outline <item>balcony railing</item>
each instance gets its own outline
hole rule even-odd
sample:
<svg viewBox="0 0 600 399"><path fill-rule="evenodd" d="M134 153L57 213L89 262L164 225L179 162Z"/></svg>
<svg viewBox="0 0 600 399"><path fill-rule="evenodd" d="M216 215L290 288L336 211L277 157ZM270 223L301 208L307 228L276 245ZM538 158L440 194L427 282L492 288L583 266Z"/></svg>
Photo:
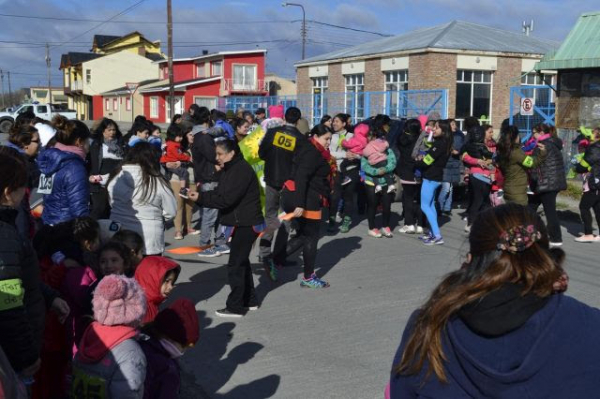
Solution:
<svg viewBox="0 0 600 399"><path fill-rule="evenodd" d="M76 80L71 83L71 90L74 91L82 91L83 89L83 81L81 80Z"/></svg>
<svg viewBox="0 0 600 399"><path fill-rule="evenodd" d="M269 91L269 82L264 80L256 80L252 82L241 82L237 80L231 79L222 79L221 90L227 93L237 92L235 93L247 93L251 92L256 93Z"/></svg>

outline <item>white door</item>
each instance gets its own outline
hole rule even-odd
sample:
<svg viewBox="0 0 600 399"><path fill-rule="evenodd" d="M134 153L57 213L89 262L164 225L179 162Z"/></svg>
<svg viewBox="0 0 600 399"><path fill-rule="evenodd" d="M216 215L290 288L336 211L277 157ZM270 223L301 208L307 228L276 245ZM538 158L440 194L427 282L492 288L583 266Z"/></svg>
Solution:
<svg viewBox="0 0 600 399"><path fill-rule="evenodd" d="M174 99L174 114L183 114L185 110L184 103L184 98L181 96L175 96ZM166 121L167 123L171 123L170 112L170 98L168 95L166 98Z"/></svg>

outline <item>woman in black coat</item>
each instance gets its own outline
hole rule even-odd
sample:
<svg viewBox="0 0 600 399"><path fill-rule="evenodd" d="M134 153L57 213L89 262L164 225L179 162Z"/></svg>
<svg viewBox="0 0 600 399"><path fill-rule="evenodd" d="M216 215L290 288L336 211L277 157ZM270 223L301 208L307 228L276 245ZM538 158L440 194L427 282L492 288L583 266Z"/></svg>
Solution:
<svg viewBox="0 0 600 399"><path fill-rule="evenodd" d="M253 169L243 158L235 141L229 139L216 142L216 159L219 166L222 170L218 187L214 190L200 193L194 192L189 192L189 198L202 207L220 210L220 223L224 226L234 227L231 238L228 268L228 278L231 290L224 309L216 311L217 316L226 317L243 317L248 310L257 310L259 305L255 293L252 272L249 258L252 247L259 234L266 229L262 213L258 180Z"/></svg>
<svg viewBox="0 0 600 399"><path fill-rule="evenodd" d="M565 166L562 153L563 146L562 142L558 137L555 128L544 124L541 124L534 127L533 132L537 142L545 146L547 154L546 159L536 168L532 170L530 185L534 195L529 198L529 207L536 212L540 204L542 205L547 219L548 233L551 247L562 246L562 235L556 207L556 199L559 192L567 189Z"/></svg>

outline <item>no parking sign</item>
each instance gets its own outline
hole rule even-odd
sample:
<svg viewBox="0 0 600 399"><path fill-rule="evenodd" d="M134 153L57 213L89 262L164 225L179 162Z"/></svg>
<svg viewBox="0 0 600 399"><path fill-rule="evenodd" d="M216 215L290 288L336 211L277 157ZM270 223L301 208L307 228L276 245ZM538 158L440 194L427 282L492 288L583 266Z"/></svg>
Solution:
<svg viewBox="0 0 600 399"><path fill-rule="evenodd" d="M521 99L520 114L524 116L529 116L534 115L534 107L535 103L533 98L529 98L523 97Z"/></svg>

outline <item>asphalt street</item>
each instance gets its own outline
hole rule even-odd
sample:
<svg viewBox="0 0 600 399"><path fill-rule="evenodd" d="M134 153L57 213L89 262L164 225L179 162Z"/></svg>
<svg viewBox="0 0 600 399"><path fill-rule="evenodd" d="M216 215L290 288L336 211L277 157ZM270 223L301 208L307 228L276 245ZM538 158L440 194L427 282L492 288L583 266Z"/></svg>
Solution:
<svg viewBox="0 0 600 399"><path fill-rule="evenodd" d="M280 282L272 283L266 276L256 257L256 247L252 257L255 283L263 307L241 319L223 319L214 315L214 311L223 307L229 290L226 279L227 256L203 260L195 255L172 256L181 262L182 272L171 299L184 296L195 301L201 324L200 342L182 358L183 380L182 398L243 398L247 399L280 398L322 399L327 398L381 398L387 381L392 359L408 317L423 302L430 291L444 274L459 267L468 249L462 221L456 214L441 227L446 245L426 248L415 236L396 234L392 239L366 237L367 227L364 219L347 234L324 235L319 244L317 273L332 285L326 290L303 289L298 285L302 274L301 263L282 269ZM600 244L580 244L572 241L582 229L577 223L565 222L563 226L564 248L567 253L566 268L570 276L568 294L596 307L600 306L600 298L597 294L600 283ZM171 230L166 233L169 246L197 245L197 235L173 242ZM401 206L394 203L394 209L400 212Z"/></svg>

